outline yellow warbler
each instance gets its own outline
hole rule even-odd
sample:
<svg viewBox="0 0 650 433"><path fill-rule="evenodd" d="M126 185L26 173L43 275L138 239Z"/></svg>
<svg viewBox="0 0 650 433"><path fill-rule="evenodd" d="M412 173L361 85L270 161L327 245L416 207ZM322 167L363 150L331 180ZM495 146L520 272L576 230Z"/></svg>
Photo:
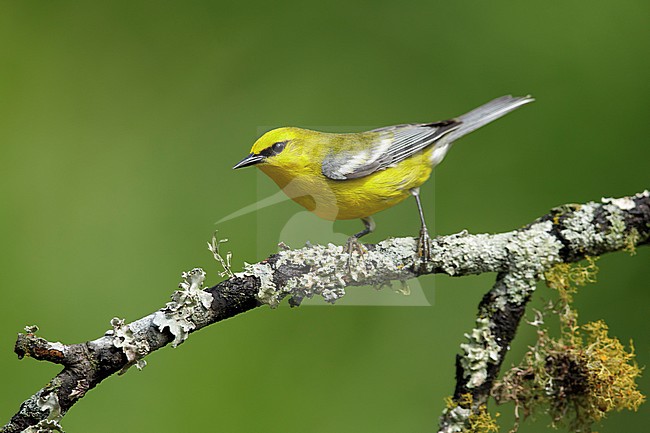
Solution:
<svg viewBox="0 0 650 433"><path fill-rule="evenodd" d="M440 122L396 125L359 133L327 133L293 127L284 127L268 131L256 141L249 155L235 165L234 169L255 165L271 178L292 199L310 211L325 219L332 220L361 218L366 228L350 238L349 247L359 238L373 231L375 227L372 215L397 204L410 195L415 197L422 225L418 247L419 254L427 259L430 253L430 241L419 197L419 188L430 176L433 167L440 163L455 140L534 100L529 96L522 97L502 96L456 118Z"/></svg>

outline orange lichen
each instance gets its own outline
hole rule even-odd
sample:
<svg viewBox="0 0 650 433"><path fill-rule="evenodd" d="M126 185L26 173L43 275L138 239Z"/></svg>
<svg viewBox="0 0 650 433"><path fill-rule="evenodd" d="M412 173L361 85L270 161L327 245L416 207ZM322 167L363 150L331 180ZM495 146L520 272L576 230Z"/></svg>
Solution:
<svg viewBox="0 0 650 433"><path fill-rule="evenodd" d="M608 335L608 328L603 320L579 325L577 312L572 308L573 295L577 291L576 287L594 281L597 268L592 258L588 258L587 266L561 264L556 266L545 274L547 285L558 291L558 299L543 312L538 312L539 318L532 323L538 327L538 341L530 349L521 363L507 371L502 379L494 385L493 394L498 403L514 402L516 419L513 432L517 430L521 419L538 413L549 413L553 426L564 426L573 431L589 432L593 423L601 420L609 411L626 409L635 410L644 402L645 396L639 392L636 381L642 370L636 365L633 345L628 352L618 339ZM560 336L552 339L547 329L542 329L543 319L551 313L558 314L560 325Z"/></svg>

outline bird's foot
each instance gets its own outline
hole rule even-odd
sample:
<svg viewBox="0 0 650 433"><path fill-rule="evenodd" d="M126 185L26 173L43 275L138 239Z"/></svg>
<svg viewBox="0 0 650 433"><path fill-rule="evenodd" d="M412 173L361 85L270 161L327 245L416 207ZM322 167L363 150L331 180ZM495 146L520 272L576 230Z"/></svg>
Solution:
<svg viewBox="0 0 650 433"><path fill-rule="evenodd" d="M415 271L423 272L427 269L427 265L432 259L432 240L429 235L428 231L426 227L421 227L420 233L417 244L417 251L418 261L414 265Z"/></svg>
<svg viewBox="0 0 650 433"><path fill-rule="evenodd" d="M347 263L348 273L351 273L352 267L352 263L353 257L356 252L357 258L357 263L361 260L363 260L364 256L367 252L367 250L365 246L359 242L359 239L355 236L351 236L347 241L344 251L348 254L348 259Z"/></svg>

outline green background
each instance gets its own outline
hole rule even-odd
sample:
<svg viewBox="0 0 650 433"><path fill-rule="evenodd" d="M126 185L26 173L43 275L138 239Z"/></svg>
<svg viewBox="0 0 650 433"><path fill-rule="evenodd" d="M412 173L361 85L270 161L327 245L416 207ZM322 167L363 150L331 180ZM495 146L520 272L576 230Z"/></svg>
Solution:
<svg viewBox="0 0 650 433"><path fill-rule="evenodd" d="M3 1L0 6L0 275L2 279L0 309L0 425L5 423L21 402L56 374L58 367L30 360L18 361L12 351L15 336L26 324L39 324L42 337L72 344L101 336L114 315L132 321L161 307L178 284L181 271L204 266L210 285L219 282L218 269L204 245L216 227L230 242L235 269L273 253L285 222L302 209L288 201L215 226L217 220L275 191L272 183L251 170L232 171L231 166L246 154L259 133L270 127L290 125L354 131L398 123L432 121L455 116L502 94L534 94L537 102L461 140L422 190L426 213L437 234L508 231L525 224L557 205L631 194L649 187L650 5L647 1L595 1L317 2ZM62 421L67 432L150 432L207 431L242 432L433 432L445 397L454 389L454 355L474 321L477 303L493 282L494 274L456 279L435 275L419 279L432 307L349 306L259 309L198 332L175 351L170 348L151 354L146 370L108 379L79 402ZM631 257L623 252L601 258L599 282L583 289L576 299L583 321L605 318L622 342L634 339L640 365L650 365L648 250ZM417 233L419 224L411 201L377 215L378 230L367 241ZM636 413L614 413L597 430L602 432L645 431L650 423L650 404ZM535 333L524 325L505 364L518 361ZM356 221L335 223L337 233L354 233L361 225ZM523 431L547 431L548 417L525 424ZM506 432L512 407L499 407ZM639 381L643 392L650 392L648 374ZM541 286L534 305L551 294Z"/></svg>

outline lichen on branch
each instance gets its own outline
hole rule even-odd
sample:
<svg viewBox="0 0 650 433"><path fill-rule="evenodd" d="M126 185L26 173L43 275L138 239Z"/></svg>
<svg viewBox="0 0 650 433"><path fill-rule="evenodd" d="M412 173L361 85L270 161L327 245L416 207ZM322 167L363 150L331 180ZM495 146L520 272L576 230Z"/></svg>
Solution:
<svg viewBox="0 0 650 433"><path fill-rule="evenodd" d="M51 426L69 411L71 407L105 379L135 364L141 367L144 356L167 345L178 346L197 330L265 304L275 307L286 297L296 306L304 297L321 296L330 303L340 299L350 287L369 285L380 287L426 274L441 273L456 277L490 272L497 274L496 283L481 301L474 329L468 333L457 359L457 380L452 402L457 404L440 418L440 432L465 431L486 415L485 405L499 370L537 283L553 265L579 261L587 255L598 255L648 244L650 237L650 194L646 191L631 197L557 208L527 226L506 233L473 235L466 232L435 238L432 243L432 258L424 264L417 253L417 241L413 238L391 238L378 243L364 245L365 254L349 253L340 245L309 246L294 250L285 249L258 263L246 265L244 271L230 275L230 254L222 258L216 238L209 245L212 254L222 267L221 274L229 278L212 287L202 288L206 273L198 268L184 274L180 288L163 308L133 322L114 318L110 331L94 340L70 345L49 342L34 335L34 327L18 337L15 350L19 357L27 356L61 364L64 369L46 385L27 399L1 432L11 433ZM625 365L632 365L612 339L606 336L603 325L581 328L584 342L590 342L594 354L621 359L618 369L624 377L633 378L635 369L623 370ZM595 406L615 409L622 406L604 394ZM600 372L614 367L601 364ZM591 362L591 370L598 370L598 363Z"/></svg>
<svg viewBox="0 0 650 433"><path fill-rule="evenodd" d="M593 424L605 417L608 412L626 409L636 411L646 398L638 389L637 380L641 371L635 361L634 349L631 342L629 351L614 337L609 336L608 327L603 320L578 325L578 314L571 304L578 287L594 281L597 270L594 258L588 257L586 265L572 264L558 264L546 273L547 285L558 292L557 301L549 303L545 310L536 312L536 319L529 323L537 328L537 342L529 350L520 364L509 369L493 388L492 393L498 403L514 402L516 419L514 431L519 427L521 419L540 413L549 413L553 427L565 427L572 431L590 432ZM554 338L545 324L555 316L559 324L559 336Z"/></svg>

